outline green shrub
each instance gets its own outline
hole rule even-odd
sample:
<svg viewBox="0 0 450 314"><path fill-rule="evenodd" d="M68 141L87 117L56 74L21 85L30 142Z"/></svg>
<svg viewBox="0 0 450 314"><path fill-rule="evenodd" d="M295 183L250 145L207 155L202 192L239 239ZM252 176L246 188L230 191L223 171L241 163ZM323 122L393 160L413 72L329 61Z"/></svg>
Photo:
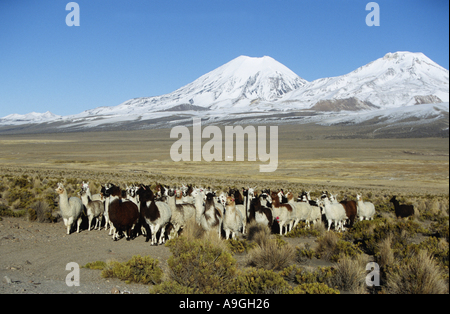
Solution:
<svg viewBox="0 0 450 314"><path fill-rule="evenodd" d="M316 237L320 236L321 232L315 228L313 228L305 229L306 223L302 221L298 223L296 227L285 235L287 237L293 238L298 237L308 237L313 236L311 237Z"/></svg>
<svg viewBox="0 0 450 314"><path fill-rule="evenodd" d="M229 249L232 254L239 253L244 253L256 247L256 243L247 241L248 240L242 239L227 239L226 242Z"/></svg>
<svg viewBox="0 0 450 314"><path fill-rule="evenodd" d="M152 258L148 256L144 257L138 255L132 257L129 261L122 263L115 261L108 263L102 272L102 277L107 278L118 278L127 282L127 283L134 282L146 284L150 283L155 284L159 284L161 281L163 273L160 267L158 267L159 261Z"/></svg>
<svg viewBox="0 0 450 314"><path fill-rule="evenodd" d="M297 284L314 283L318 282L319 283L324 283L328 285L330 284L331 280L336 274L336 269L333 267L318 267L314 272L307 271L302 268L295 265L286 268L281 271L280 274L282 276L288 281Z"/></svg>
<svg viewBox="0 0 450 314"><path fill-rule="evenodd" d="M149 292L152 294L193 294L199 291L195 289L188 287L177 282L172 280L169 280L164 282L160 284L149 288Z"/></svg>
<svg viewBox="0 0 450 314"><path fill-rule="evenodd" d="M326 260L336 262L342 257L345 256L351 257L356 256L362 253L361 249L359 249L358 244L354 244L348 241L340 239L341 235L334 232L327 232L324 236L319 238L318 241L319 245L317 251L317 255Z"/></svg>
<svg viewBox="0 0 450 314"><path fill-rule="evenodd" d="M290 291L290 293L295 294L340 294L339 290L334 289L330 287L323 283L319 283L315 282L317 283L307 283L296 286L295 288Z"/></svg>
<svg viewBox="0 0 450 314"><path fill-rule="evenodd" d="M27 212L25 209L21 210L15 211L4 205L0 205L0 216L15 217L23 217Z"/></svg>
<svg viewBox="0 0 450 314"><path fill-rule="evenodd" d="M304 243L306 244L301 244L301 246L300 247L296 247L297 253L296 251L297 257L297 261L300 262L300 263L305 261L307 257L310 260L316 256L316 252L312 249L309 243Z"/></svg>
<svg viewBox="0 0 450 314"><path fill-rule="evenodd" d="M227 252L220 247L213 245L208 239L188 240L183 236L170 240L166 245L170 248L172 255L168 260L169 272L169 278L179 284L187 287L196 293L225 293L229 284L233 280L236 273L236 260Z"/></svg>
<svg viewBox="0 0 450 314"><path fill-rule="evenodd" d="M230 287L230 293L245 294L279 294L288 293L291 288L287 282L283 278L280 274L278 274L271 270L260 269L250 268L251 269L246 269L240 274L236 277L233 283Z"/></svg>
<svg viewBox="0 0 450 314"><path fill-rule="evenodd" d="M105 269L107 266L107 264L105 262L101 261L98 261L94 262L88 263L85 265L81 267L83 268L92 269L101 270Z"/></svg>

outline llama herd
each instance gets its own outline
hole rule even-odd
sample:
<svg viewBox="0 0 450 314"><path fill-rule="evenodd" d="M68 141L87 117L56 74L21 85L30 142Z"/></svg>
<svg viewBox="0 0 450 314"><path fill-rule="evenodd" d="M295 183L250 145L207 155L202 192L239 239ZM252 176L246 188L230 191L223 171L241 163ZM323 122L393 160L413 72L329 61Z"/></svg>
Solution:
<svg viewBox="0 0 450 314"><path fill-rule="evenodd" d="M305 228L311 228L310 224L325 223L329 231L333 225L336 231L346 231L345 226L352 226L357 217L361 220L372 220L375 214L375 206L370 202L363 201L361 195L357 194L356 201L337 201L335 196L323 191L320 198L312 200L309 192L303 192L297 199L291 191L284 194L283 190L271 191L267 189L257 192L256 187L239 190L235 189L219 192L208 189L182 185L179 189L157 185L157 189L154 193L149 185L128 185L124 191L119 186L109 183L102 187L99 194L91 194L89 183L83 182L78 194L80 198L74 196L69 198L63 184L59 182L55 191L59 194L59 204L64 223L69 235L76 222L79 233L83 211L88 219L88 230L101 229L103 220L105 221L105 228L115 241L124 236L129 240L139 235L145 236L147 241L151 240L151 245L159 245L164 243L166 239L178 235L191 218L205 230L216 230L221 238L223 230L226 239L234 238L247 232L247 225L254 221L258 224L266 225L271 229L278 225L280 235L284 235L295 228L300 221L305 222ZM406 205L399 205L394 196L391 200L394 204L397 217L409 216L412 209Z"/></svg>

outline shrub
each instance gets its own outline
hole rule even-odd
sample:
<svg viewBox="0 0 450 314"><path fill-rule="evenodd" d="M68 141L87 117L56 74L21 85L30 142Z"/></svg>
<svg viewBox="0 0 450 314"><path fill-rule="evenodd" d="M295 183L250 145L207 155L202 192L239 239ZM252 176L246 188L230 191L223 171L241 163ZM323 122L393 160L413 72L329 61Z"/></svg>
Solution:
<svg viewBox="0 0 450 314"><path fill-rule="evenodd" d="M334 232L327 232L324 236L318 239L319 245L317 251L321 258L325 259L325 260L337 262L342 256L346 256L351 257L356 256L362 253L358 246L350 242L343 240L341 240L339 235Z"/></svg>
<svg viewBox="0 0 450 314"><path fill-rule="evenodd" d="M236 261L232 258L231 254L220 247L213 245L208 239L188 240L182 236L167 242L166 246L169 246L172 256L168 259L169 273L169 278L179 284L187 287L196 293L224 293L236 274Z"/></svg>
<svg viewBox="0 0 450 314"><path fill-rule="evenodd" d="M382 268L384 268L389 265L392 265L395 261L394 253L391 247L392 245L393 240L393 236L389 234L389 236L380 242L378 244L378 253L376 254L377 262L380 266Z"/></svg>
<svg viewBox="0 0 450 314"><path fill-rule="evenodd" d="M37 220L39 222L55 222L56 218L52 216L52 210L48 204L48 203L41 201L36 201L28 210L28 219L31 221Z"/></svg>
<svg viewBox="0 0 450 314"><path fill-rule="evenodd" d="M144 257L138 255L132 257L129 261L122 263L115 261L109 262L106 266L102 272L102 277L107 278L111 277L114 278L118 278L127 282L127 283L134 282L146 284L150 283L155 284L159 284L161 281L163 273L160 267L158 267L159 261L152 258L148 256Z"/></svg>
<svg viewBox="0 0 450 314"><path fill-rule="evenodd" d="M276 273L271 270L259 269L251 268L245 270L237 276L230 287L230 293L245 294L280 294L287 293L290 289L289 284L285 281L281 275Z"/></svg>
<svg viewBox="0 0 450 314"><path fill-rule="evenodd" d="M188 287L177 282L172 280L169 280L164 282L160 284L149 288L149 292L152 294L193 294L197 291L193 288Z"/></svg>
<svg viewBox="0 0 450 314"><path fill-rule="evenodd" d="M242 239L229 239L225 241L229 249L232 254L238 253L242 253L247 252L252 249L256 247L256 243L247 241L248 240Z"/></svg>
<svg viewBox="0 0 450 314"><path fill-rule="evenodd" d="M352 257L345 256L340 259L339 262L334 265L335 270L334 275L330 278L330 282L332 286L336 287L341 290L346 291L353 293L363 293L365 290L365 279L367 274L365 267L367 262L366 258L361 255L354 259L350 258Z"/></svg>
<svg viewBox="0 0 450 314"><path fill-rule="evenodd" d="M387 281L385 289L386 292L394 294L439 294L448 293L448 287L444 279L444 273L426 250L422 250L417 254L415 254L400 264L388 268L387 274Z"/></svg>
<svg viewBox="0 0 450 314"><path fill-rule="evenodd" d="M298 223L296 227L292 230L286 234L286 237L294 238L297 237L308 237L310 236L317 237L321 235L321 232L318 227L317 229L314 223L313 228L305 229L306 223L302 221L303 222Z"/></svg>
<svg viewBox="0 0 450 314"><path fill-rule="evenodd" d="M248 241L253 241L260 246L267 242L271 237L271 230L267 227L269 226L259 224L255 222L253 222L247 225L247 237Z"/></svg>
<svg viewBox="0 0 450 314"><path fill-rule="evenodd" d="M101 270L105 269L107 265L105 262L101 261L95 261L97 262L88 263L85 265L81 267L83 268L94 269Z"/></svg>
<svg viewBox="0 0 450 314"><path fill-rule="evenodd" d="M303 284L299 285L293 289L290 293L295 294L340 294L339 290L334 289L330 287L323 283L305 283L307 284Z"/></svg>
<svg viewBox="0 0 450 314"><path fill-rule="evenodd" d="M297 262L301 263L306 261L306 257L307 258L311 260L314 256L315 258L316 253L312 248L311 250L311 245L308 243L303 243L305 244L301 244L298 248L297 246L296 249Z"/></svg>
<svg viewBox="0 0 450 314"><path fill-rule="evenodd" d="M25 215L27 211L23 210L15 211L9 208L8 206L4 205L0 205L0 216L17 217L21 217Z"/></svg>
<svg viewBox="0 0 450 314"><path fill-rule="evenodd" d="M284 269L280 273L287 281L298 284L320 283L324 283L331 286L331 280L336 274L336 269L333 267L318 267L314 272L307 271L295 265L290 266Z"/></svg>
<svg viewBox="0 0 450 314"><path fill-rule="evenodd" d="M286 245L280 246L275 239L271 239L260 245L253 250L248 254L247 261L247 265L252 267L263 268L269 270L281 270L287 267L292 264L295 257L295 252L290 245Z"/></svg>

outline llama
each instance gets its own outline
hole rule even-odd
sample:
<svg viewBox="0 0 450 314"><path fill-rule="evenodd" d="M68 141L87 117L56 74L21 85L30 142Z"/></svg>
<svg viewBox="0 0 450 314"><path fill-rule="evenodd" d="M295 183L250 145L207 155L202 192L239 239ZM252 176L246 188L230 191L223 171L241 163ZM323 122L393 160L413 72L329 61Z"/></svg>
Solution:
<svg viewBox="0 0 450 314"><path fill-rule="evenodd" d="M322 218L322 211L320 205L319 207L319 202L318 198L316 201L311 200L310 196L310 192L305 192L300 195L299 194L298 202L301 202L309 204L311 208L311 211L309 216L308 219L309 222L313 222L315 225L317 222L321 222Z"/></svg>
<svg viewBox="0 0 450 314"><path fill-rule="evenodd" d="M362 200L362 196L358 194L357 195L357 213L359 216L360 221L364 220L364 219L368 220L372 220L375 213L375 208L373 203L369 202L363 202Z"/></svg>
<svg viewBox="0 0 450 314"><path fill-rule="evenodd" d="M404 204L400 205L398 199L397 201L396 196L393 196L390 201L390 202L394 204L395 214L397 218L403 218L415 215L415 210L413 205L406 205Z"/></svg>
<svg viewBox="0 0 450 314"><path fill-rule="evenodd" d="M229 191L228 195L230 196L234 196L235 200L235 204L238 205L243 205L244 203L243 197L242 196L238 189L234 188L230 188Z"/></svg>
<svg viewBox="0 0 450 314"><path fill-rule="evenodd" d="M77 234L79 231L82 220L81 214L83 210L83 205L81 200L77 197L72 197L68 198L67 191L64 187L62 183L58 183L55 191L59 196L59 205L62 217L65 225L67 229L67 234L69 235L72 227L76 219L77 222Z"/></svg>
<svg viewBox="0 0 450 314"><path fill-rule="evenodd" d="M120 232L125 232L126 240L129 241L131 237L131 232L137 222L139 218L139 213L138 208L136 204L128 200L123 200L117 196L110 196L109 211L109 218L115 230L112 237L113 241L117 241L119 236Z"/></svg>
<svg viewBox="0 0 450 314"><path fill-rule="evenodd" d="M309 218L311 214L312 207L308 204L310 203L302 202L295 202L294 198L294 194L290 192L289 191L286 195L287 203L290 204L293 210L291 214L290 229L291 230L296 227L299 221L303 221L307 222L305 228L310 228Z"/></svg>
<svg viewBox="0 0 450 314"><path fill-rule="evenodd" d="M98 200L103 201L102 198L101 194L96 194L92 195L90 191L90 189L89 182L85 182L83 181L82 183L81 190L86 191L90 199L94 201Z"/></svg>
<svg viewBox="0 0 450 314"><path fill-rule="evenodd" d="M140 212L142 217L146 224L146 228L149 227L151 232L147 230L146 242L148 242L151 233L151 245L160 245L165 243L165 231L166 227L170 221L172 214L170 207L167 203L159 201L155 201L153 193L149 187L141 186L137 193L139 197L140 205ZM160 231L160 236L158 242L156 238L158 231ZM162 195L166 194L163 190Z"/></svg>
<svg viewBox="0 0 450 314"><path fill-rule="evenodd" d="M277 220L280 230L280 235L283 235L283 226L286 225L285 231L285 235L288 231L288 225L292 219L292 212L293 210L291 205L285 203L281 204L280 201L279 194L275 191L271 192L272 205L272 209L274 220Z"/></svg>
<svg viewBox="0 0 450 314"><path fill-rule="evenodd" d="M266 194L264 199L260 194L259 198L255 193L255 197L251 200L249 208L248 217L248 223L250 223L255 220L257 224L266 225L271 229L272 229L273 219L272 210L266 206L262 206L261 201L262 198L264 201L268 198Z"/></svg>
<svg viewBox="0 0 450 314"><path fill-rule="evenodd" d="M91 228L91 224L93 219L96 218L96 224L94 227L94 229L100 230L104 211L104 205L102 201L98 200L92 201L90 197L88 195L87 191L82 190L82 191L78 193L80 195L82 202L86 209L86 213L88 217L88 229L90 232Z"/></svg>
<svg viewBox="0 0 450 314"><path fill-rule="evenodd" d="M182 194L182 203L185 204L193 204L193 198L191 195L193 189L192 185L185 186L184 183L181 188Z"/></svg>
<svg viewBox="0 0 450 314"><path fill-rule="evenodd" d="M230 233L233 240L238 232L239 234L243 229L243 218L241 213L236 207L234 196L228 196L227 199L224 216L223 217L223 228L225 232L225 239L229 239Z"/></svg>
<svg viewBox="0 0 450 314"><path fill-rule="evenodd" d="M328 231L329 231L333 222L335 223L335 230L340 231L340 230L345 231L345 229L343 226L343 221L347 219L346 213L344 208L342 204L338 203L331 203L330 199L328 197L324 197L326 198L323 198L324 208L325 215L328 222Z"/></svg>
<svg viewBox="0 0 450 314"><path fill-rule="evenodd" d="M136 192L137 188L133 183L131 186L126 185L126 198L136 204L138 207L139 209L139 202L137 198Z"/></svg>
<svg viewBox="0 0 450 314"><path fill-rule="evenodd" d="M109 217L109 207L111 199L110 197L113 196L119 198L123 197L121 192L120 187L113 185L115 184L108 183L101 187L101 194L102 196L105 200L105 208L104 212L105 220L105 230L107 230L109 225L109 235L114 235L115 231L114 227Z"/></svg>
<svg viewBox="0 0 450 314"><path fill-rule="evenodd" d="M345 199L345 200L340 201L339 203L343 205L347 215L349 222L349 226L352 227L354 223L354 221L357 215L357 205L355 201L351 200L349 201Z"/></svg>
<svg viewBox="0 0 450 314"><path fill-rule="evenodd" d="M194 216L195 210L195 206L192 204L176 204L176 190L171 187L168 191L168 204L171 210L172 214L171 218L171 222L173 226L173 234L178 235L179 231L185 227L187 222L190 218Z"/></svg>
<svg viewBox="0 0 450 314"><path fill-rule="evenodd" d="M206 232L217 226L218 230L219 238L221 238L222 216L220 212L216 207L214 199L214 195L211 193L206 194L206 199L203 206L203 198L202 193L198 190L194 190L193 194L196 211L196 221L200 224Z"/></svg>

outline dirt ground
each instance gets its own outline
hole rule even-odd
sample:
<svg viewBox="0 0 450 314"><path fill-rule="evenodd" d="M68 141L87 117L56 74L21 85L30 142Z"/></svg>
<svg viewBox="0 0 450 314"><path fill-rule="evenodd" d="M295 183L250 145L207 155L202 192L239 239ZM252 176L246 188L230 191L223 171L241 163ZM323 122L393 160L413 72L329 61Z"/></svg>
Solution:
<svg viewBox="0 0 450 314"><path fill-rule="evenodd" d="M148 255L159 260L161 266L165 268L165 263L170 254L169 249L164 246L150 246L142 236L131 241L121 240L113 241L106 230L83 230L66 235L65 228L62 222L52 224L48 223L28 222L21 218L4 217L0 224L0 275L1 279L0 293L111 293L112 289L116 288L123 293L148 293L148 286L137 284L127 284L117 279L105 279L101 277L101 271L82 268L81 267L90 262L115 260L122 262L129 260L134 255ZM75 261L80 267L80 286L66 286L66 277L72 270L66 270L66 264ZM10 279L11 283L6 282L5 275Z"/></svg>
<svg viewBox="0 0 450 314"><path fill-rule="evenodd" d="M114 242L104 229L87 231L86 229L67 235L63 222L51 223L28 222L23 218L4 217L0 224L0 294L59 294L109 294L116 289L121 293L144 294L149 293L149 286L135 283L127 284L123 281L113 278L101 278L101 270L92 270L81 267L90 262L115 260L122 262L129 260L133 255L150 256L160 261L160 265L167 274L167 260L171 254L168 248L163 245L157 246L152 246L141 236L129 241L124 238ZM80 286L66 286L66 278L72 269L66 271L66 265L71 262L76 262L80 265ZM294 247L302 243L309 242L314 249L315 245L315 238L283 238ZM314 259L301 266L314 268L318 266L328 266L332 263ZM234 254L240 268L244 266L246 254Z"/></svg>

